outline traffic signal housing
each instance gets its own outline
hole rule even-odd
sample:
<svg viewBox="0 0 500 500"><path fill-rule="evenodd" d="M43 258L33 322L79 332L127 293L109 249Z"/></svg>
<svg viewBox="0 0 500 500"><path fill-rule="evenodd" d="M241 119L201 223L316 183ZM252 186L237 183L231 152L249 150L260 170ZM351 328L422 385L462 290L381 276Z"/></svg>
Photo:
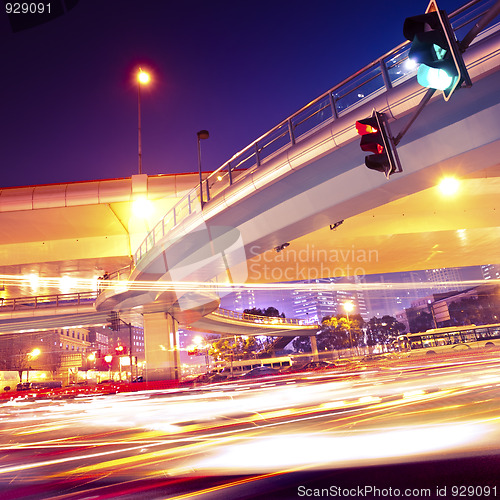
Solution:
<svg viewBox="0 0 500 500"><path fill-rule="evenodd" d="M111 311L107 318L109 325L108 325L111 330L115 331L119 331L120 329L120 321L121 323L119 312L115 311Z"/></svg>
<svg viewBox="0 0 500 500"><path fill-rule="evenodd" d="M365 158L365 165L370 169L383 172L388 180L392 173L402 172L402 170L394 141L390 133L389 126L387 121L385 115L374 110L371 117L362 120L356 121L356 127L358 134L362 136L360 144L361 150L374 153Z"/></svg>
<svg viewBox="0 0 500 500"><path fill-rule="evenodd" d="M417 72L417 82L424 87L442 90L445 101L449 100L454 91L464 83L469 87L472 83L469 76L453 30L445 11L439 9L435 0L431 0L425 13L405 19L403 30L404 37L412 42L408 57L419 65Z"/></svg>
<svg viewBox="0 0 500 500"><path fill-rule="evenodd" d="M126 355L127 353L127 347L122 345L118 345L115 347L115 351L116 355Z"/></svg>

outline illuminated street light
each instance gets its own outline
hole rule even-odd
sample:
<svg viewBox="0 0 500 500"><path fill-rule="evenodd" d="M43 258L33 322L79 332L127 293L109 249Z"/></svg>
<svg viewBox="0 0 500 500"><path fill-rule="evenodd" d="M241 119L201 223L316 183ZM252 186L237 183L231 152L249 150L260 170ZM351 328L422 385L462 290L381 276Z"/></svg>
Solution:
<svg viewBox="0 0 500 500"><path fill-rule="evenodd" d="M154 211L153 205L151 201L144 197L142 197L135 200L132 205L132 209L133 213L137 218L146 219L152 215Z"/></svg>
<svg viewBox="0 0 500 500"><path fill-rule="evenodd" d="M449 176L441 179L438 185L438 187L441 193L446 196L453 196L458 192L460 184L459 180L454 177Z"/></svg>
<svg viewBox="0 0 500 500"><path fill-rule="evenodd" d="M137 78L139 83L142 84L148 84L150 81L150 75L146 72L145 72L141 69L139 69L138 77Z"/></svg>
<svg viewBox="0 0 500 500"><path fill-rule="evenodd" d="M34 348L29 354L28 352L28 356L32 359L36 358L37 357L41 354L41 350L38 348Z"/></svg>
<svg viewBox="0 0 500 500"><path fill-rule="evenodd" d="M138 89L138 173L142 175L142 149L141 126L141 85L148 85L151 79L150 76L146 71L145 73L140 67L137 75Z"/></svg>
<svg viewBox="0 0 500 500"><path fill-rule="evenodd" d="M34 348L31 352L27 353L28 362L27 365L27 377L26 381L29 382L29 375L30 365L31 361L35 359L41 354L41 350L38 348Z"/></svg>
<svg viewBox="0 0 500 500"><path fill-rule="evenodd" d="M108 377L111 381L111 363L113 359L113 356L109 354L104 357L105 362L108 363Z"/></svg>

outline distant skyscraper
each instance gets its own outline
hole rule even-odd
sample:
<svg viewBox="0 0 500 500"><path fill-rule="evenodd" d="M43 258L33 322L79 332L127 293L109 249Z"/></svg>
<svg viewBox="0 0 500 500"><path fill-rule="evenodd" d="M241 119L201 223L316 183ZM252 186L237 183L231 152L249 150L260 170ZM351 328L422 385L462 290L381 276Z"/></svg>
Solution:
<svg viewBox="0 0 500 500"><path fill-rule="evenodd" d="M237 312L242 312L246 309L251 309L256 307L256 298L254 290L240 290L229 295L223 298L221 305L223 308Z"/></svg>
<svg viewBox="0 0 500 500"><path fill-rule="evenodd" d="M492 264L488 265L482 265L481 268L483 279L487 280L500 279L500 265L498 264Z"/></svg>
<svg viewBox="0 0 500 500"><path fill-rule="evenodd" d="M465 287L456 284L463 281L460 269L456 268L441 268L437 269L433 269L425 270L425 274L426 280L430 283L430 287L432 288L434 293L438 292L440 293L450 291L454 291L463 290ZM454 282L456 283L449 283Z"/></svg>
<svg viewBox="0 0 500 500"><path fill-rule="evenodd" d="M320 323L325 316L335 316L339 314L346 314L343 305L346 301L354 303L354 310L352 314L361 314L364 318L366 314L365 298L362 291L352 290L343 290L338 287L333 285L339 282L339 278L325 278L323 279L310 280L302 283L321 284L332 284L331 289L317 290L304 290L299 288L292 292L292 296L294 313L293 316L298 319L302 319L310 323Z"/></svg>

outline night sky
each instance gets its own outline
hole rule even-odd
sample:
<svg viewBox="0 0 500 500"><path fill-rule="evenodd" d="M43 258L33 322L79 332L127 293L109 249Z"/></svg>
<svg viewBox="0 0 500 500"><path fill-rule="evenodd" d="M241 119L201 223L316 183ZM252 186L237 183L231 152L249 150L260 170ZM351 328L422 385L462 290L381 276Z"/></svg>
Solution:
<svg viewBox="0 0 500 500"><path fill-rule="evenodd" d="M137 90L135 74L139 66L152 72L153 83L141 91L142 118L143 172L148 174L197 172L196 131L208 129L211 138L202 142L203 170L214 170L245 146L316 97L403 41L402 28L405 17L424 13L428 0L341 1L337 0L211 0L81 0L74 8L59 18L34 28L13 33L4 11L0 16L0 36L2 77L0 81L1 117L1 170L0 187L18 186L126 177L137 173ZM461 0L439 0L439 6L450 13L463 4Z"/></svg>

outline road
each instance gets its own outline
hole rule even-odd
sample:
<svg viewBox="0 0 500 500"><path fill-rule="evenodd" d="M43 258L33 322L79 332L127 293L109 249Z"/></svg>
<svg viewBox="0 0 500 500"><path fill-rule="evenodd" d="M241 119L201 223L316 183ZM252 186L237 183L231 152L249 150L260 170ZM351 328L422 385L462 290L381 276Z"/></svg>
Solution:
<svg viewBox="0 0 500 500"><path fill-rule="evenodd" d="M363 498L401 497L418 498L465 498L500 497L500 353L483 352L479 355L433 361L395 361L360 365L355 369L299 374L186 389L97 396L55 401L11 401L0 404L0 482L2 499L175 498L305 498L312 497Z"/></svg>

